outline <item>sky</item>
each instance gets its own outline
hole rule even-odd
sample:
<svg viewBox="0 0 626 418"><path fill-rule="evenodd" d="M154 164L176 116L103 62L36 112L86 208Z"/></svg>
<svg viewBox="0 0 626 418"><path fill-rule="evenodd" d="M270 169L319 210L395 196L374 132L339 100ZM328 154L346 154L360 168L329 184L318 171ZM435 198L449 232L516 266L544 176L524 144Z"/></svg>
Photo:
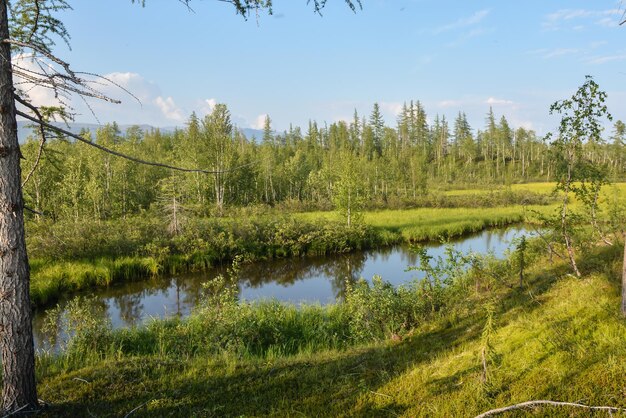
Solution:
<svg viewBox="0 0 626 418"><path fill-rule="evenodd" d="M352 119L355 108L360 116L369 116L374 102L379 103L388 124L393 127L403 102L421 100L431 121L437 114L453 121L459 111L465 112L473 129L483 129L490 106L498 117L505 115L512 126L534 129L540 136L557 128L559 118L549 115L550 103L570 97L590 74L608 95L608 106L615 119L626 119L626 25L619 26L626 4L613 0L534 0L520 1L363 0L363 9L354 14L341 0L330 0L320 17L305 0L274 0L274 16L265 13L243 20L229 3L215 0L191 0L192 12L176 0L147 0L145 8L127 0L87 0L70 2L74 10L59 13L71 36L71 50L60 41L53 50L76 70L101 74L132 93L139 101L115 86L102 86L103 92L122 101L121 105L89 100L93 113L79 100L73 101L77 122L92 123L148 124L159 127L184 126L192 111L203 117L217 103L226 103L234 121L241 128L261 128L266 115L270 116L274 130L283 131L292 124L306 129L309 119L322 124ZM32 90L34 102L48 104L53 99L48 92Z"/></svg>

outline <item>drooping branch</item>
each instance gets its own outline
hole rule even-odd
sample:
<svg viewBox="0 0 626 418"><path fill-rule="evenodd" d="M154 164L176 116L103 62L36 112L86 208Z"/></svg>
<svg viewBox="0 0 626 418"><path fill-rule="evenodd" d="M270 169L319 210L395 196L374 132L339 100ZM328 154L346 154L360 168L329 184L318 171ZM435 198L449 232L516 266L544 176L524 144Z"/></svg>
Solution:
<svg viewBox="0 0 626 418"><path fill-rule="evenodd" d="M71 105L72 98L77 96L86 103L87 107L97 120L96 116L86 99L90 98L118 104L122 101L111 97L98 88L105 86L113 86L130 96L141 105L141 101L131 92L110 78L95 73L74 71L67 62L61 59L44 47L40 46L36 43L31 43L21 40L5 39L1 41L18 48L21 52L11 65L15 80L14 84L25 97L31 89L38 88L48 89L53 93L54 97L65 110L67 115L71 116L74 109ZM24 60L29 60L34 64L30 65L23 64ZM29 50L30 54L24 54L24 50Z"/></svg>
<svg viewBox="0 0 626 418"><path fill-rule="evenodd" d="M255 161L228 169L222 170L209 170L193 168L193 169L174 166L168 164L143 160L111 149L100 144L93 142L62 128L58 127L16 109L16 114L31 121L39 124L46 128L62 134L94 147L102 151L140 164L164 168L184 172L211 174L218 174L235 171L251 165L257 164L259 162Z"/></svg>
<svg viewBox="0 0 626 418"><path fill-rule="evenodd" d="M22 188L24 188L36 170L40 163L43 152L44 146L46 142L46 136L45 131L41 125L39 125L40 135L41 135L38 149L35 161L32 166L27 175L22 183Z"/></svg>
<svg viewBox="0 0 626 418"><path fill-rule="evenodd" d="M36 158L34 163L22 184L22 188L26 185L37 168L41 159L43 151L44 145L47 139L46 133L43 125L38 122L38 126L40 135L40 141L38 150ZM16 94L15 97L16 101L29 108L34 112L37 118L41 121L45 120L44 119L38 108L26 101L22 99Z"/></svg>
<svg viewBox="0 0 626 418"><path fill-rule="evenodd" d="M128 94L141 104L138 98L122 86L107 77L92 73L73 71L68 64L48 51L37 46L26 42L5 39L3 42L32 50L33 54L31 58L37 62L39 70L30 69L13 63L13 73L22 80L16 84L24 84L51 89L54 93L55 97L62 102L64 108L68 107L64 100L69 101L74 94L79 97L91 108L84 98L93 98L119 104L120 101L112 98L92 87L91 84L102 85L103 81L116 87ZM15 92L14 96L16 101L27 108L32 114L16 110L16 114L37 124L41 136L39 150L34 165L26 177L24 184L30 179L40 161L46 139L46 129L62 134L99 149L105 152L140 164L165 168L178 171L211 174L215 175L237 170L257 163L254 162L224 170L209 170L198 168L185 168L157 162L143 160L120 152L88 140L67 130L51 124L43 116L39 108ZM89 80L78 76L89 76L95 79ZM38 57L43 57L48 61L40 62ZM53 64L57 64L60 68L54 68Z"/></svg>
<svg viewBox="0 0 626 418"><path fill-rule="evenodd" d="M220 2L231 4L235 9L236 13L242 16L246 19L253 13L258 16L260 11L266 10L269 15L273 15L273 0L216 0ZM322 9L326 6L327 0L306 0L307 4L313 4L314 12L321 16ZM354 12L357 12L357 9L362 9L362 0L344 0L345 4ZM186 6L191 11L193 11L190 6L192 0L179 0L179 2ZM146 0L130 0L134 3L138 3L145 7Z"/></svg>
<svg viewBox="0 0 626 418"><path fill-rule="evenodd" d="M40 54L61 66L62 66L69 76L74 78L75 76L74 72L71 70L70 65L66 62L60 59L54 55L33 44L12 39L4 39L2 42L21 47L30 49Z"/></svg>
<svg viewBox="0 0 626 418"><path fill-rule="evenodd" d="M488 411L476 416L475 418L484 418L494 416L506 412L514 410L530 408L534 408L539 406L548 405L548 406L571 407L581 408L593 411L606 411L610 413L615 412L626 412L625 408L612 407L608 406L590 406L577 403L564 402L545 400L537 400L533 401L529 401L505 407L495 409Z"/></svg>

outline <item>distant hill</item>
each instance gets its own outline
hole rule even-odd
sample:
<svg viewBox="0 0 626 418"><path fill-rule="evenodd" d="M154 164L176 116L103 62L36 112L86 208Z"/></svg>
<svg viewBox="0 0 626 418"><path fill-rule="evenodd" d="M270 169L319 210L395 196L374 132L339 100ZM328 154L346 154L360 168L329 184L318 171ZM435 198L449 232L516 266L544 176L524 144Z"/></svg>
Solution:
<svg viewBox="0 0 626 418"><path fill-rule="evenodd" d="M84 130L89 130L94 136L97 130L97 129L105 125L82 123L71 123L67 124L59 122L52 122L52 124L70 132L77 134ZM32 123L28 121L18 121L18 139L20 143L23 143L28 137L33 135L33 128L31 127ZM150 125L141 124L137 125L118 125L123 135L127 129L132 126L138 126L145 131L150 131L158 129ZM162 128L157 128L162 132L173 132L177 127L164 127Z"/></svg>
<svg viewBox="0 0 626 418"><path fill-rule="evenodd" d="M105 125L82 123L72 123L66 124L58 122L53 122L52 124L69 131L75 134L79 134L83 130L89 130L94 136L97 130L97 129ZM25 142L27 138L33 134L32 122L26 121L18 121L18 139L20 143ZM256 142L260 142L263 135L263 131L250 128L243 128L241 130L246 137L250 140L256 139ZM122 135L130 126L139 126L144 131L152 131L156 129L156 127L145 124L140 124L136 125L118 125ZM182 127L171 126L169 127L162 127L158 128L163 133L168 133L173 132L176 128L181 129Z"/></svg>
<svg viewBox="0 0 626 418"><path fill-rule="evenodd" d="M255 139L255 142L260 143L263 137L263 130L254 129L250 128L242 128L244 129L240 129L247 139L251 140Z"/></svg>

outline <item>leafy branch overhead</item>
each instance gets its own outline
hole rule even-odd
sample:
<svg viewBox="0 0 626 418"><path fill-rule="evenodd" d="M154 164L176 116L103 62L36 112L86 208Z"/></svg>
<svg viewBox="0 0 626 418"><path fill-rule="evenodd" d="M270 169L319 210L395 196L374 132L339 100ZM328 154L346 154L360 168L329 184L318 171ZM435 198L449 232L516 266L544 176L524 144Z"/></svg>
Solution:
<svg viewBox="0 0 626 418"><path fill-rule="evenodd" d="M217 1L231 4L235 9L237 14L241 14L245 19L253 13L257 13L263 10L267 11L269 15L273 14L273 0L217 0ZM307 5L312 3L315 12L321 15L322 10L327 5L327 0L307 0ZM362 8L362 0L344 0L347 6L354 12ZM139 3L144 7L147 1L148 0L132 0L133 3ZM192 0L178 0L188 7L190 7Z"/></svg>

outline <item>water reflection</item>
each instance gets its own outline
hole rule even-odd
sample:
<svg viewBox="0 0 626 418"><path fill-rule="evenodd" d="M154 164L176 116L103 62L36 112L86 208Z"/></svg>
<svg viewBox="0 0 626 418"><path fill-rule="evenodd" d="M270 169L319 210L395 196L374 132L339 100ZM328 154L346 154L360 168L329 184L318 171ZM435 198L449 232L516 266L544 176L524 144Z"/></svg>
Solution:
<svg viewBox="0 0 626 418"><path fill-rule="evenodd" d="M304 302L325 304L345 297L346 281L355 281L362 277L370 280L375 275L379 275L396 286L423 277L418 271L405 271L407 267L418 263L417 257L406 245L384 249L323 257L312 257L262 262L243 266L240 272L240 297L245 300L255 300L271 298L294 303ZM152 317L186 316L199 302L202 292L202 283L227 272L222 266L200 274L192 274L125 284L112 287L94 292L98 303L102 303L114 327L134 326ZM452 243L456 249L465 252L473 251L483 253L491 252L498 257L502 256L514 238L529 233L521 228L488 230ZM46 312L37 312L34 322L36 344L46 339L41 330ZM440 244L427 245L429 255L435 257L444 256L445 246Z"/></svg>

